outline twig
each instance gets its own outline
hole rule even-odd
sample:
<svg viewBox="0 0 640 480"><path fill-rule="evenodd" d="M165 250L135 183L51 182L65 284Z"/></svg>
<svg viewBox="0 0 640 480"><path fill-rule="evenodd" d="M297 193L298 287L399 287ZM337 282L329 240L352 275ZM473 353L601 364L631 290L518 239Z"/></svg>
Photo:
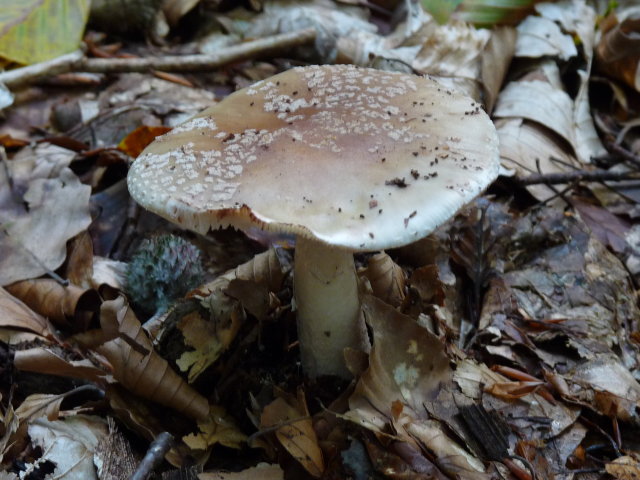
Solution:
<svg viewBox="0 0 640 480"><path fill-rule="evenodd" d="M178 72L210 71L224 65L274 53L310 43L314 41L317 33L315 29L310 28L294 32L275 35L271 37L263 38L232 46L219 53L211 54L177 55L159 57L137 58L86 58L80 50L46 62L16 69L0 74L0 82L9 87L16 87L33 82L43 77L72 72L104 73L145 72L151 70Z"/></svg>
<svg viewBox="0 0 640 480"><path fill-rule="evenodd" d="M164 456L171 447L172 446L173 438L171 434L167 432L161 432L154 440L151 444L147 452L134 473L130 478L130 480L145 480L151 474L164 458Z"/></svg>
<svg viewBox="0 0 640 480"><path fill-rule="evenodd" d="M605 181L640 180L640 172L613 172L605 170L577 170L569 172L561 173L537 174L533 174L523 177L516 176L513 180L522 185L547 184L558 184L583 181Z"/></svg>

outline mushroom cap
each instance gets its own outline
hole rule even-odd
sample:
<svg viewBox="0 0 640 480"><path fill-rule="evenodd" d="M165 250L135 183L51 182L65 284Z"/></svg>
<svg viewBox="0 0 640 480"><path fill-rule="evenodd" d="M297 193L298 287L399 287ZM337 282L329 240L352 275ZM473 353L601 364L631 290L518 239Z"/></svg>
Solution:
<svg viewBox="0 0 640 480"><path fill-rule="evenodd" d="M355 251L368 251L401 246L426 236L490 184L499 174L498 138L493 124L480 105L467 96L446 89L430 78L343 65L294 68L238 91L152 142L132 165L128 177L129 192L138 203L168 220L201 233L229 225L245 230L255 227L270 231L294 233Z"/></svg>

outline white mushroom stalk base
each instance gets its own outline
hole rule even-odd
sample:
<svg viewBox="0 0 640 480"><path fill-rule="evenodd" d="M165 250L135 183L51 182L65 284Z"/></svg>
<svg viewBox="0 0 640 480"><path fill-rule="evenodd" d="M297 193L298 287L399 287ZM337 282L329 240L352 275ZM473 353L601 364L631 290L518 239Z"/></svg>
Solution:
<svg viewBox="0 0 640 480"><path fill-rule="evenodd" d="M358 291L358 281L355 269L353 255L349 251L329 246L319 242L298 236L296 243L294 270L294 291L297 310L298 333L300 344L302 364L305 374L312 378L322 375L335 375L345 378L351 377L344 360L343 350L348 347L365 351L369 349L365 325L360 310L360 301Z"/></svg>

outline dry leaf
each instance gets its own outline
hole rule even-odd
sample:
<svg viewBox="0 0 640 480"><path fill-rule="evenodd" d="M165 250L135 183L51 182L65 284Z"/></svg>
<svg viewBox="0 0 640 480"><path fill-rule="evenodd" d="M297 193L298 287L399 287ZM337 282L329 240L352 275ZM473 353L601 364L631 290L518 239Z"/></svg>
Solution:
<svg viewBox="0 0 640 480"><path fill-rule="evenodd" d="M69 361L54 353L50 348L38 347L16 351L14 358L14 365L16 369L24 371L83 379L99 384L104 383L105 370L95 366L88 360L79 360Z"/></svg>
<svg viewBox="0 0 640 480"><path fill-rule="evenodd" d="M637 91L640 91L640 35L640 12L630 7L617 14L623 17L619 22L605 31L598 44L596 51L596 56L599 69L608 75L622 80Z"/></svg>
<svg viewBox="0 0 640 480"><path fill-rule="evenodd" d="M206 472L198 474L198 480L284 480L284 472L279 465L261 463L256 466L237 472Z"/></svg>
<svg viewBox="0 0 640 480"><path fill-rule="evenodd" d="M595 409L605 416L614 415L622 421L635 421L638 417L638 407L640 403L640 384L620 361L617 356L610 354L608 355L599 355L592 360L581 364L569 375L565 376L571 392L576 398L592 402Z"/></svg>
<svg viewBox="0 0 640 480"><path fill-rule="evenodd" d="M578 54L573 38L569 35L562 32L559 25L551 19L530 15L517 26L518 36L516 47L516 55L520 57L532 57L536 58L545 56L558 57L564 61Z"/></svg>
<svg viewBox="0 0 640 480"><path fill-rule="evenodd" d="M20 300L7 292L4 288L0 287L0 327L6 328L9 327L29 330L47 338L53 337L48 321L43 317L32 310Z"/></svg>
<svg viewBox="0 0 640 480"><path fill-rule="evenodd" d="M297 399L279 397L264 408L260 420L260 429L275 428L275 435L284 448L305 468L310 475L317 478L321 476L324 470L324 462L321 449L318 445L318 440L311 421L304 397L304 393L300 389Z"/></svg>
<svg viewBox="0 0 640 480"><path fill-rule="evenodd" d="M45 416L51 421L58 419L60 406L67 394L61 394L57 395L49 394L33 394L29 396L16 408L15 413L21 421L30 421Z"/></svg>
<svg viewBox="0 0 640 480"><path fill-rule="evenodd" d="M72 285L76 285L82 288L88 289L92 287L91 280L93 276L93 271L94 255L92 238L88 231L83 231L69 242L66 269L66 277Z"/></svg>
<svg viewBox="0 0 640 480"><path fill-rule="evenodd" d="M172 129L170 127L158 126L152 126L144 125L138 127L126 136L118 145L118 149L133 158L137 158L144 149L157 137L166 133Z"/></svg>
<svg viewBox="0 0 640 480"><path fill-rule="evenodd" d="M637 480L640 476L640 463L637 458L632 457L634 456L625 455L617 458L611 462L605 465L606 472L617 480Z"/></svg>
<svg viewBox="0 0 640 480"><path fill-rule="evenodd" d="M33 180L23 198L28 206L28 210L15 204L8 206L5 197L11 198L9 182L6 176L6 168L0 170L0 204L3 208L3 212L0 216L0 249L4 253L0 259L0 285L5 285L16 281L40 276L48 270L54 270L62 264L66 255L66 241L78 234L90 225L89 204L90 187L82 184L73 172L67 168L63 169L57 178Z"/></svg>
<svg viewBox="0 0 640 480"><path fill-rule="evenodd" d="M172 370L168 363L153 350L153 346L133 312L126 303L123 296L113 300L104 302L101 308L100 320L103 331L112 339L95 349L111 363L114 378L130 391L144 398L175 409L194 418L204 418L208 415L209 407L207 400L184 381L177 373Z"/></svg>
<svg viewBox="0 0 640 480"><path fill-rule="evenodd" d="M369 414L378 419L381 414L391 418L390 410L393 401L400 400L416 411L424 409L422 405L436 396L442 384L448 382L451 377L451 370L442 343L432 334L420 326L411 318L398 312L377 298L368 295L363 298L363 308L367 324L372 328L374 340L370 356L370 366L358 381L355 391L349 400L351 410L361 410L366 421Z"/></svg>
<svg viewBox="0 0 640 480"><path fill-rule="evenodd" d="M12 284L6 287L7 291L21 300L31 308L40 314L50 319L58 326L70 327L79 331L85 330L93 316L98 311L100 304L100 298L95 290L86 290L74 285L62 286L57 281L50 279L37 279L35 280L26 280Z"/></svg>
<svg viewBox="0 0 640 480"><path fill-rule="evenodd" d="M366 277L369 281L374 295L386 302L395 307L399 307L402 303L405 297L405 275L401 267L394 262L388 254L382 252L376 254L369 258L367 266L360 274Z"/></svg>
<svg viewBox="0 0 640 480"><path fill-rule="evenodd" d="M230 448L240 448L241 444L246 441L246 436L238 428L233 420L222 407L214 405L210 407L209 416L204 419L198 420L198 432L187 435L183 437L183 441L192 449L197 450L208 450L216 444L220 444Z"/></svg>
<svg viewBox="0 0 640 480"><path fill-rule="evenodd" d="M36 419L29 424L28 432L34 446L42 448L43 455L38 461L48 460L56 466L52 474L53 478L63 478L67 480L83 480L97 478L97 472L94 463L94 454L100 441L108 434L106 421L96 416L76 415L63 420L49 421L43 418Z"/></svg>
<svg viewBox="0 0 640 480"><path fill-rule="evenodd" d="M514 170L518 176L525 177L530 174L543 173L562 173L570 170L572 165L576 169L580 166L575 155L566 148L556 138L545 126L519 118L503 118L495 121L500 143L500 155L502 164L505 168ZM536 199L543 201L558 195L554 189L545 185L531 185L526 188ZM556 189L562 189L563 185L557 185Z"/></svg>
<svg viewBox="0 0 640 480"><path fill-rule="evenodd" d="M515 46L517 35L514 27L505 26L493 28L491 37L487 43L482 53L481 60L481 75L483 88L485 109L487 113L491 114L511 61L515 51Z"/></svg>
<svg viewBox="0 0 640 480"><path fill-rule="evenodd" d="M210 314L206 319L197 308L176 320L178 327L182 332L186 348L176 362L181 371L188 372L188 380L191 384L228 348L245 320L243 307L259 319L263 319L269 309L269 291L278 291L285 277L275 249L269 249L250 260L227 272L191 293L192 300L198 299L199 303Z"/></svg>

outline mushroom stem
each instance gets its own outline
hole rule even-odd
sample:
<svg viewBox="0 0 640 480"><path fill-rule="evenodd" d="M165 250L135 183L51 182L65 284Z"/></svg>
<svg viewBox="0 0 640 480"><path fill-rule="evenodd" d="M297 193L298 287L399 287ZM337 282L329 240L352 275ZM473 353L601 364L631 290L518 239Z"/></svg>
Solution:
<svg viewBox="0 0 640 480"><path fill-rule="evenodd" d="M322 375L335 375L345 378L351 377L344 360L343 350L348 347L361 350L367 350L368 344L365 325L361 316L357 277L352 253L346 250L330 246L298 235L296 245L294 272L294 288L297 311L297 321L302 363L305 374L312 378Z"/></svg>

